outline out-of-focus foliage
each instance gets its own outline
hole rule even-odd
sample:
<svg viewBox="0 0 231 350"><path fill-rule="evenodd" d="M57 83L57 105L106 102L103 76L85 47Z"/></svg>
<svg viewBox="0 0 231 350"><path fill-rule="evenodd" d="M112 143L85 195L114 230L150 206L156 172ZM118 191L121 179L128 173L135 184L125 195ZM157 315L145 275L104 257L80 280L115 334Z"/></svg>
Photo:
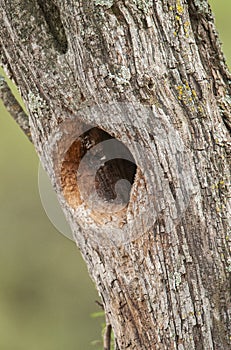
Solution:
<svg viewBox="0 0 231 350"><path fill-rule="evenodd" d="M95 300L97 296L95 289L88 275L86 267L75 244L57 232L46 216L40 201L37 182L38 160L35 150L5 109L2 103L0 103L0 258L0 349L9 350L63 350L90 349L92 340L101 338L100 322L91 318L90 314L98 309Z"/></svg>
<svg viewBox="0 0 231 350"><path fill-rule="evenodd" d="M41 205L38 193L37 179L38 161L36 154L32 146L5 110L2 104L0 104L0 263L0 349L9 350L74 350L91 349L91 340L100 339L100 322L89 317L91 313L98 310L94 302L97 297L94 287L90 280L84 263L78 251L73 243L58 233L49 221ZM230 15L231 11L231 0L209 0L216 15L216 22L220 35L227 61L231 67Z"/></svg>
<svg viewBox="0 0 231 350"><path fill-rule="evenodd" d="M231 1L229 0L209 0L209 2L212 8L213 12L215 16L215 21L220 37L221 42L223 43L222 47L226 58L227 63L231 68L231 42L230 38L231 28L231 23L230 19L231 11Z"/></svg>

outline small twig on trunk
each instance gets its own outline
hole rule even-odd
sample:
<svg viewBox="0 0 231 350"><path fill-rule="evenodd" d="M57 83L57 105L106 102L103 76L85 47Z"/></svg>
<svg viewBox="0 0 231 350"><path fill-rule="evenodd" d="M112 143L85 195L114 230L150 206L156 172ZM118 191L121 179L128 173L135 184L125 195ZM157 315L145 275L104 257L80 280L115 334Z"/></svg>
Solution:
<svg viewBox="0 0 231 350"><path fill-rule="evenodd" d="M32 141L31 136L29 123L29 119L27 115L22 108L17 100L14 96L5 79L1 74L0 76L0 97L2 100L6 108L13 118L17 123L23 131L30 141Z"/></svg>
<svg viewBox="0 0 231 350"><path fill-rule="evenodd" d="M107 323L105 332L104 337L104 350L110 350L111 348L111 331L112 329L111 324L108 324Z"/></svg>
<svg viewBox="0 0 231 350"><path fill-rule="evenodd" d="M95 302L98 306L104 310L104 305L100 302L97 300L95 300Z"/></svg>

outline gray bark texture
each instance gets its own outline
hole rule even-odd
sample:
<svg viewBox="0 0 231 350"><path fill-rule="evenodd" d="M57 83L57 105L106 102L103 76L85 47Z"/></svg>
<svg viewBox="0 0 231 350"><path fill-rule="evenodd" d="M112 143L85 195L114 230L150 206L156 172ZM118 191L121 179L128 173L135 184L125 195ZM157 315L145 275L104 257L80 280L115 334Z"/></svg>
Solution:
<svg viewBox="0 0 231 350"><path fill-rule="evenodd" d="M50 177L75 238L102 299L108 323L112 326L115 337L115 349L160 350L227 350L231 348L231 280L230 171L231 137L230 106L231 96L230 89L231 79L222 54L210 9L207 0L0 0L0 35L1 63L18 87L29 111L29 120L33 142L43 164Z"/></svg>

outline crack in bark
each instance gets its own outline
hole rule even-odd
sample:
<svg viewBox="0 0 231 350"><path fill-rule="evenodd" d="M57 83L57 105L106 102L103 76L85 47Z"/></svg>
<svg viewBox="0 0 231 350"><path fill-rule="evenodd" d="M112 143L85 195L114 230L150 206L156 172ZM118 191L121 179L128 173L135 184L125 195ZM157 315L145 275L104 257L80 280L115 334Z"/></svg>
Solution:
<svg viewBox="0 0 231 350"><path fill-rule="evenodd" d="M49 29L49 33L52 34L54 40L54 44L57 51L58 51L62 54L66 53L68 49L68 43L63 24L62 24L60 12L58 6L56 6L53 0L37 0L37 2L42 12L47 24Z"/></svg>

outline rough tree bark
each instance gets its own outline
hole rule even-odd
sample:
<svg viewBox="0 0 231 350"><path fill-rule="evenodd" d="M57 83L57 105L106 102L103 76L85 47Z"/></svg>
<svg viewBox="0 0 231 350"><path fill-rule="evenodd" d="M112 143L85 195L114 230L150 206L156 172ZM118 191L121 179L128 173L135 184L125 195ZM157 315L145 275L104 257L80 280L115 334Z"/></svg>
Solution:
<svg viewBox="0 0 231 350"><path fill-rule="evenodd" d="M32 138L39 156L51 179L80 249L103 302L107 318L115 333L115 349L130 349L229 350L231 345L231 307L230 284L231 263L230 192L230 85L231 81L221 50L210 9L206 0L34 0L0 0L1 61L8 73L18 86L28 109ZM121 188L115 189L116 180L126 179ZM124 198L118 198L122 187L126 193ZM106 158L107 165L95 162Z"/></svg>

